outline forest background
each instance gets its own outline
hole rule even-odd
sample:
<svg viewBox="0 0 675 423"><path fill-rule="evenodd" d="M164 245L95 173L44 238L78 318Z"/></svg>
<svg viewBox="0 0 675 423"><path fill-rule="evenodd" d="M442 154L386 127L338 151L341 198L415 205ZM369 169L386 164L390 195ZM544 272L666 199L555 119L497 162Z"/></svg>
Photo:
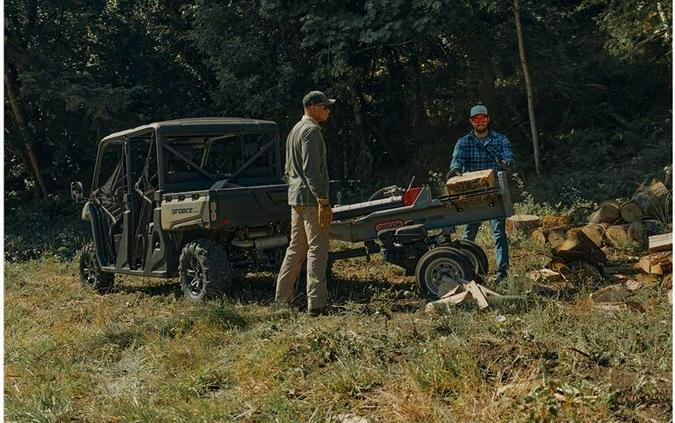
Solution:
<svg viewBox="0 0 675 423"><path fill-rule="evenodd" d="M50 245L65 254L81 243L81 222L69 224L80 214L66 196L70 181L80 180L88 190L98 141L108 133L155 121L201 116L239 116L278 121L282 140L302 113L301 98L309 90L320 89L337 99L332 119L325 127L331 179L360 180L354 186L364 195L385 184L430 181L447 170L455 141L468 131L468 108L480 100L491 110L492 126L510 137L518 162L518 172L527 200L563 207L580 202L627 196L652 177L663 178L663 168L672 162L672 3L642 0L520 1L519 12L532 87L543 174L536 174L527 98L517 40L514 3L494 0L434 1L376 0L307 2L270 0L246 2L147 0L9 0L5 2L5 157L6 259L38 257Z"/></svg>

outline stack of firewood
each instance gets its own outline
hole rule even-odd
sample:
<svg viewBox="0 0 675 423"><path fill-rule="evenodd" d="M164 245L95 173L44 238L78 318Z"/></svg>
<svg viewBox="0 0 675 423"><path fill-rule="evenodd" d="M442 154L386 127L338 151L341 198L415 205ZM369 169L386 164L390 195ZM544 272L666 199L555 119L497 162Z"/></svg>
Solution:
<svg viewBox="0 0 675 423"><path fill-rule="evenodd" d="M520 230L530 232L534 240L550 247L552 259L543 269L532 271L528 275L535 284L535 289L540 286L544 292L549 285L569 285L577 281L584 281L591 277L601 278L610 274L606 270L608 248L625 246L634 243L639 246L644 246L649 238L649 254L642 257L635 267L650 275L668 275L672 269L671 250L672 242L661 240L666 237L670 240L670 233L655 237L650 236L671 230L668 226L660 223L669 220L670 193L663 183L654 181L647 186L640 189L630 200L622 202L608 201L600 204L589 218L589 223L582 225L573 225L570 218L566 216L547 216L517 215L507 219L507 230Z"/></svg>
<svg viewBox="0 0 675 423"><path fill-rule="evenodd" d="M595 212L590 215L588 224L583 227L584 233L598 246L622 247L632 243L644 245L648 236L660 233L665 229L661 223L669 220L670 198L670 192L662 182L653 181L649 185L640 188L630 200L622 202L608 201L601 203Z"/></svg>
<svg viewBox="0 0 675 423"><path fill-rule="evenodd" d="M624 247L632 243L641 246L646 243L647 237L665 232L670 230L662 222L670 221L670 193L663 183L654 181L647 186L640 188L630 200L622 202L612 201L607 201L600 203L596 210L589 216L587 224L580 226L581 231L598 247ZM568 231L580 225L571 226L571 218L564 216L545 216L541 218L530 215L517 215L507 219L507 232L517 229L526 231L531 233L534 239L543 244L549 244L554 250L568 238Z"/></svg>

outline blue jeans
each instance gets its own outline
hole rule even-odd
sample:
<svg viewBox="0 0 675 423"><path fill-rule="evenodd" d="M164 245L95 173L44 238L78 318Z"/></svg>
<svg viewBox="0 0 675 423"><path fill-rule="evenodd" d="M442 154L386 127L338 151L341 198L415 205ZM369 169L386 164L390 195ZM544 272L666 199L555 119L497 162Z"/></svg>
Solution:
<svg viewBox="0 0 675 423"><path fill-rule="evenodd" d="M490 223L492 235L495 245L495 253L498 273L505 274L508 272L509 265L508 244L505 226L505 218L490 220ZM469 224L464 227L463 239L467 239L471 241L475 241L477 233L482 222Z"/></svg>

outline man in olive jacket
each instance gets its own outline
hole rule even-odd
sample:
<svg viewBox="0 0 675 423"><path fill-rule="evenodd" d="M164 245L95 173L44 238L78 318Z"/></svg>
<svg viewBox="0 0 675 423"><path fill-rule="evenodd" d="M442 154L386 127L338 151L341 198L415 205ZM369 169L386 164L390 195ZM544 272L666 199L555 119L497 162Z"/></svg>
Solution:
<svg viewBox="0 0 675 423"><path fill-rule="evenodd" d="M288 202L291 207L291 239L278 275L275 298L277 302L291 303L294 297L295 285L300 274L303 262L307 259L307 310L313 315L325 314L327 304L327 292L326 273L329 245L328 228L332 220L332 212L328 198L328 178L325 145L319 124L327 121L331 112L330 106L335 102L319 91L312 91L303 98L304 115L289 133L286 144L286 160L284 177L289 186L288 195Z"/></svg>

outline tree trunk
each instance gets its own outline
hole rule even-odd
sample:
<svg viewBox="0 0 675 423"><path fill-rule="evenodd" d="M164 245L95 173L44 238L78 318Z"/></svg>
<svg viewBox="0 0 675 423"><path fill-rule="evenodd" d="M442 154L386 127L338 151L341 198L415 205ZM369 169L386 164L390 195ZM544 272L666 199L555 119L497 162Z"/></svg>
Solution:
<svg viewBox="0 0 675 423"><path fill-rule="evenodd" d="M48 193L45 183L41 175L39 163L32 146L32 142L28 134L24 113L18 100L15 81L9 71L5 67L5 81L6 93L15 119L20 132L20 136L24 145L29 161L28 166L31 170L36 182L36 187L41 193L43 197L47 197Z"/></svg>
<svg viewBox="0 0 675 423"><path fill-rule="evenodd" d="M477 49L477 59L480 73L479 88L480 101L487 107L492 119L494 119L496 115L498 121L499 115L503 116L503 111L498 109L497 106L495 83L496 77L494 64L492 58L492 52L484 49Z"/></svg>
<svg viewBox="0 0 675 423"><path fill-rule="evenodd" d="M521 24L520 15L519 0L514 0L514 11L520 60L522 67L526 88L528 104L528 110L530 121L531 130L534 153L535 164L537 175L541 175L541 167L540 152L538 134L534 110L534 105L532 84L530 79L529 68L527 63Z"/></svg>
<svg viewBox="0 0 675 423"><path fill-rule="evenodd" d="M359 95L354 83L349 83L349 87L351 104L354 117L354 130L358 143L359 150L356 154L355 160L353 163L353 167L358 169L358 174L362 176L364 179L369 180L373 172L373 158L369 147L367 143L363 124L362 113Z"/></svg>

